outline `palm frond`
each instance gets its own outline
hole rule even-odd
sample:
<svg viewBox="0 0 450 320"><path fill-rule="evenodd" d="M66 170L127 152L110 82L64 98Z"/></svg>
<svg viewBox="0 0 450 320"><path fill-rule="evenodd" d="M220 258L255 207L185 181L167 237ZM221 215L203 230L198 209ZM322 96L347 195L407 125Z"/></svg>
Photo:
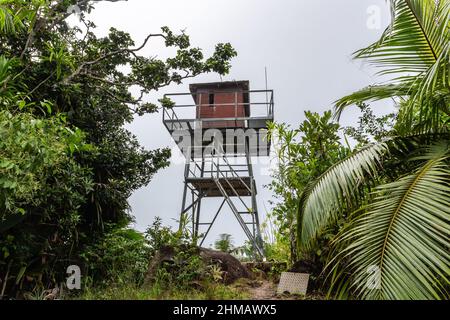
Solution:
<svg viewBox="0 0 450 320"><path fill-rule="evenodd" d="M0 32L9 35L16 33L20 29L24 28L24 24L22 20L24 19L26 11L21 8L18 10L13 9L11 5L8 1L0 1Z"/></svg>
<svg viewBox="0 0 450 320"><path fill-rule="evenodd" d="M298 216L299 227L298 232L301 246L309 247L316 236L326 227L338 219L344 202L353 202L357 196L357 188L369 179L375 178L380 167L381 159L386 153L388 149L386 143L380 143L368 146L358 151L349 157L332 166L310 185L305 190L301 196L299 207Z"/></svg>
<svg viewBox="0 0 450 320"><path fill-rule="evenodd" d="M411 83L402 83L400 84L395 84L375 85L366 87L351 94L343 97L336 101L335 102L335 116L338 120L345 108L349 106L357 103L361 101L376 101L396 97L406 97L414 93Z"/></svg>
<svg viewBox="0 0 450 320"><path fill-rule="evenodd" d="M10 9L4 5L0 3L0 32L7 34L13 33L15 29L14 19L14 15Z"/></svg>
<svg viewBox="0 0 450 320"><path fill-rule="evenodd" d="M450 147L447 141L431 146L424 155L411 159L422 163L416 171L394 182L385 184L376 188L373 200L365 209L365 213L352 221L335 242L349 244L340 254L340 259L349 259L347 270L351 273L353 281L351 286L344 290L354 290L359 297L369 299L437 299L446 297L450 278L450 259L449 248L450 226Z"/></svg>
<svg viewBox="0 0 450 320"><path fill-rule="evenodd" d="M448 117L448 108L436 106L437 98L441 98L437 104L442 105L449 102L447 98L450 94L450 1L422 0L391 0L392 21L383 34L380 40L369 46L356 52L353 58L366 59L376 67L380 69L379 74L387 74L394 75L392 83L364 89L336 101L336 114L338 118L344 108L352 104L369 100L375 101L387 98L402 97L408 96L408 103L403 105L403 119L407 126L413 126L419 121L418 128L425 131L440 125L443 118Z"/></svg>
<svg viewBox="0 0 450 320"><path fill-rule="evenodd" d="M449 20L449 7L448 2L442 1L437 5L435 0L391 0L392 23L385 30L380 40L366 48L357 51L354 55L355 58L360 58L367 59L377 67L382 68L381 74L390 74L395 73L403 75L406 73L412 73L416 75L427 72L432 65L436 62L444 50L449 38L448 34Z"/></svg>

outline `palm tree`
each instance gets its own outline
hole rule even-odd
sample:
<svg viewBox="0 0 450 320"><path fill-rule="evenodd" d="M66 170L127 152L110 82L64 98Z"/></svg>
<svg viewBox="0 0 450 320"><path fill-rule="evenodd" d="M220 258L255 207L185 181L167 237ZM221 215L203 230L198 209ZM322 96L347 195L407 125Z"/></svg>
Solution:
<svg viewBox="0 0 450 320"><path fill-rule="evenodd" d="M450 282L450 140L449 132L450 114L450 58L449 1L423 0L391 0L392 21L379 41L355 53L355 58L367 59L381 69L380 73L394 76L389 82L368 87L342 98L336 102L336 117L340 115L345 108L358 102L394 98L399 109L397 120L392 137L382 142L368 145L358 150L346 159L335 164L309 185L301 196L298 215L298 233L300 250L309 249L322 230L343 220L344 224L333 242L333 251L326 269L330 276L331 294L341 297L351 294L359 298L374 299L433 299L448 298Z"/></svg>

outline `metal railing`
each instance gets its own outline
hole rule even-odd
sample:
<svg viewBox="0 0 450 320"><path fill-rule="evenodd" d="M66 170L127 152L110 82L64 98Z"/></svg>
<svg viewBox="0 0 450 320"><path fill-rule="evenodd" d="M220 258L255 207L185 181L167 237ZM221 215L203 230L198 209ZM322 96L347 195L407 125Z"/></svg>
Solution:
<svg viewBox="0 0 450 320"><path fill-rule="evenodd" d="M250 90L248 91L216 91L212 92L215 100L220 101L221 94L225 96L223 100L230 100L230 95L234 94L234 99L222 103L218 103L209 101L209 95L212 94L207 92L191 93L173 93L165 94L164 97L172 100L176 104L172 107L163 107L163 121L166 127L169 131L182 130L193 130L199 126L214 127L214 123L235 122L238 127L247 127L249 120L263 120L273 121L274 109L273 90ZM218 113L216 108L224 108L227 107L226 113L231 113L224 116L213 117L211 116L205 116L203 112L207 113L214 107L212 114ZM235 108L232 115L231 111L230 107ZM245 96L248 102L244 102L243 96Z"/></svg>
<svg viewBox="0 0 450 320"><path fill-rule="evenodd" d="M208 179L221 178L227 178L243 180L241 179L249 176L248 164L244 163L233 163L227 158L225 154L215 154L210 157L203 159L203 167L202 169L201 164L194 160L190 160L187 167L186 171L185 176L189 178L204 178ZM234 161L238 162L235 158Z"/></svg>

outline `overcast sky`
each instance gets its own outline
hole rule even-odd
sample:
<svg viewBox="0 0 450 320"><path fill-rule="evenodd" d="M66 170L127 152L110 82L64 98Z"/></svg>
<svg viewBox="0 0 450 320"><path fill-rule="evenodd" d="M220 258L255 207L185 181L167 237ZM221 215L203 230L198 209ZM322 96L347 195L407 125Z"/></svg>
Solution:
<svg viewBox="0 0 450 320"><path fill-rule="evenodd" d="M216 43L229 41L238 52L238 57L233 60L231 72L222 80L249 80L252 89L265 89L264 68L268 69L268 86L275 91L275 120L296 126L304 119L304 110L322 112L331 108L336 99L377 81L372 70L365 64L351 60L351 53L375 41L390 21L389 7L386 0L216 0L130 0L126 2L98 2L90 18L98 25L98 35L105 35L110 27L129 32L137 44L141 43L147 34L159 32L161 27L166 25L175 31L183 29L189 34L193 45L203 48L206 55L212 52ZM184 166L176 161L168 168L160 171L148 186L135 192L130 200L136 221L135 226L138 230L143 230L158 216L162 217L164 222L175 226L181 207ZM162 124L160 113L137 118L133 123L127 126L138 138L142 145L149 149L173 146L170 135ZM224 211L207 240L208 244L213 243L219 233L231 233L237 246L246 239L230 211ZM262 186L270 182L270 176L260 173L264 171L256 168L259 213L262 221L270 206L271 192ZM189 83L200 82L221 81L217 74L206 74L177 86L171 86L150 96L154 100L169 92L187 92ZM167 57L172 51L164 48L163 43L155 39L141 53L150 56ZM355 124L358 116L357 110L349 109L340 120L343 126ZM389 103L371 104L383 113L392 110ZM213 201L202 207L208 211L213 211L216 205ZM377 28L378 12L381 28Z"/></svg>

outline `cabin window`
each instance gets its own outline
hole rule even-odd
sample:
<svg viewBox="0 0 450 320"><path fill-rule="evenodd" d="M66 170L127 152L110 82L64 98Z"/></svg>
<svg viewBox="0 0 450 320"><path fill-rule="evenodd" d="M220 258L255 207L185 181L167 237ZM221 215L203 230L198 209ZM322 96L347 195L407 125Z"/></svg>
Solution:
<svg viewBox="0 0 450 320"><path fill-rule="evenodd" d="M209 103L210 107L214 107L215 100L215 96L214 93L210 93L209 96Z"/></svg>

